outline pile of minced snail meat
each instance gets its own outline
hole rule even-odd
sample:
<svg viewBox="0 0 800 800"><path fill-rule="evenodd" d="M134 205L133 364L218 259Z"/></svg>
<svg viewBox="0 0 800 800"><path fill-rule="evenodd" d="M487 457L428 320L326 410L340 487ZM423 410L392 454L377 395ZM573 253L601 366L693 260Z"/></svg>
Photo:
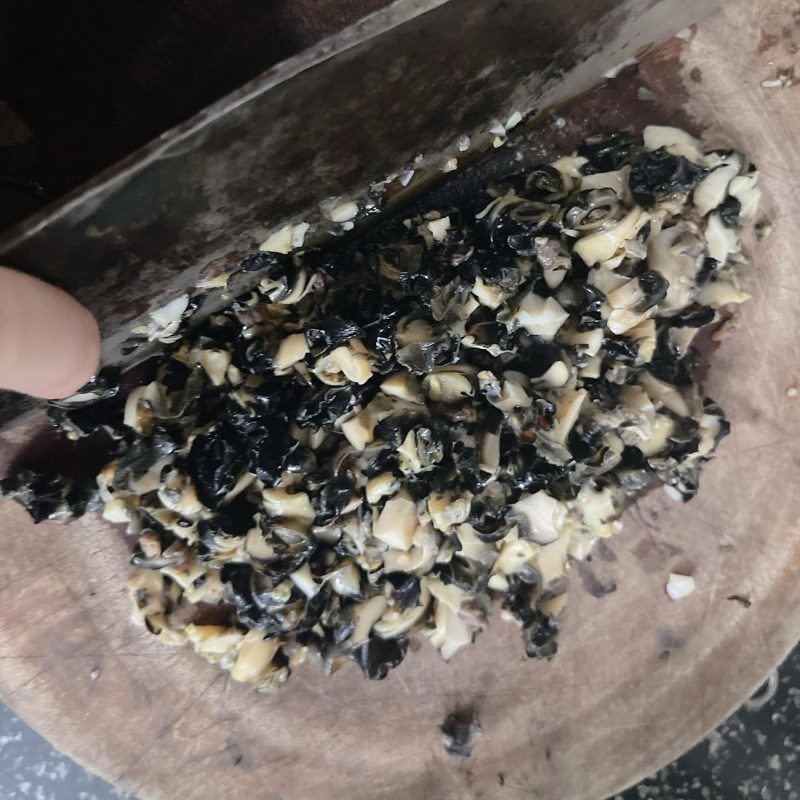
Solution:
<svg viewBox="0 0 800 800"><path fill-rule="evenodd" d="M748 295L740 289L741 228L755 213L759 195L755 168L735 150L703 152L700 142L675 128L649 126L642 136L626 133L589 138L576 153L499 180L461 206L378 224L334 248L278 253L262 249L237 267L261 274L259 285L198 325L186 325L196 304L185 297L156 313L144 334L165 343L148 379L128 391L106 371L73 398L51 405L51 421L70 438L105 437L111 458L91 486L28 471L3 482L3 493L24 503L36 521L98 511L137 537L129 584L136 620L166 644L190 646L239 680L268 691L284 684L293 666L314 654L328 673L353 659L370 679L384 678L407 654L409 637L420 632L448 661L473 640L498 604L520 627L527 656L553 656L569 561L586 557L595 541L620 531L622 510L641 492L661 483L672 496L689 500L698 489L699 472L730 427L719 405L702 395L693 377L699 354L691 344L702 327L721 323Z"/></svg>

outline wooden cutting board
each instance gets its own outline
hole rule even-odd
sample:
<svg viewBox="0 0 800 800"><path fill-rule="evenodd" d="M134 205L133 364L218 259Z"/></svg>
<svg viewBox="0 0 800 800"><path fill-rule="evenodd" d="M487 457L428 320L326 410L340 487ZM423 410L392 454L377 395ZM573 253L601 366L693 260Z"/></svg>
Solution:
<svg viewBox="0 0 800 800"><path fill-rule="evenodd" d="M313 662L297 669L284 692L264 697L232 682L187 650L166 649L131 625L124 583L128 568L127 544L115 529L92 516L66 528L51 523L33 527L19 507L0 504L0 695L51 742L92 770L144 800L302 800L330 794L355 800L498 798L597 800L650 773L695 743L749 695L800 636L800 398L786 395L800 380L800 87L762 88L761 83L800 61L800 10L789 0L736 1L702 25L694 38L676 40L643 59L640 78L657 97L640 101L634 122L681 118L716 144L732 144L758 160L765 192L762 210L775 226L765 243L750 242L754 262L747 282L754 299L743 308L740 330L717 351L706 387L732 418L734 430L704 474L700 495L686 506L652 493L625 516L625 531L572 576L569 604L558 655L550 664L525 659L517 628L495 616L475 644L446 665L420 636L405 662L383 682L366 682L352 665L327 680ZM443 752L436 729L450 709L474 705L484 731L468 761L458 763ZM670 570L694 573L697 592L680 602L669 601L663 589ZM30 430L3 434L3 462L30 438ZM729 596L749 597L749 609Z"/></svg>

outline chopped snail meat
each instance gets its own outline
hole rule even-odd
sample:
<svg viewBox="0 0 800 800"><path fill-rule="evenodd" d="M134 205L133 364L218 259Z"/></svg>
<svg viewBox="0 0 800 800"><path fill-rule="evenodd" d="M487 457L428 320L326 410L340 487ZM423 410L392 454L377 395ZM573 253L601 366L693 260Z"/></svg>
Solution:
<svg viewBox="0 0 800 800"><path fill-rule="evenodd" d="M293 248L293 227L290 225L286 225L270 235L260 246L260 250L266 252L272 252L282 254L288 254Z"/></svg>
<svg viewBox="0 0 800 800"><path fill-rule="evenodd" d="M451 533L454 526L467 521L470 511L470 496L454 497L448 494L432 494L427 497L427 509L432 523L436 529L444 533Z"/></svg>
<svg viewBox="0 0 800 800"><path fill-rule="evenodd" d="M418 382L414 375L408 372L399 372L386 379L381 384L381 391L387 395L401 399L410 402L423 404L423 399Z"/></svg>
<svg viewBox="0 0 800 800"><path fill-rule="evenodd" d="M692 200L699 213L704 216L722 204L725 199L730 183L737 175L742 165L740 156L736 153L731 153L729 157L725 158L720 165L714 168L694 189Z"/></svg>
<svg viewBox="0 0 800 800"><path fill-rule="evenodd" d="M504 614L520 623L526 656L553 657L571 559L586 559L595 541L619 533L624 508L657 481L673 499L687 501L697 493L701 471L731 427L719 406L701 394L696 378L698 332L725 317L725 307L749 299L740 284L743 226L755 216L760 193L757 173L746 157L734 151L704 151L701 141L676 128L649 125L641 136L628 132L590 137L574 153L492 182L481 197L463 198L460 206L406 211L355 232L354 222L375 209L334 198L320 210L353 236L330 248L301 250L309 224L281 225L235 271L254 274L255 287L193 327L190 321L198 302L185 294L153 313L136 335L169 344L137 381L107 368L74 395L47 410L55 428L71 441L99 433L109 448L107 462L93 481L25 471L0 482L0 495L18 501L36 522L73 519L89 511L125 528L135 539L129 587L134 619L167 645L184 645L260 692L283 686L292 667L316 652L328 673L353 660L369 679L383 679L413 651L408 638L422 632L447 661L478 635L499 594ZM671 598L683 597L695 587L692 577L672 574L666 588ZM203 286L220 288L229 276L220 272ZM503 141L519 114L494 132Z"/></svg>
<svg viewBox="0 0 800 800"><path fill-rule="evenodd" d="M227 350L215 348L195 348L189 352L189 364L199 364L205 371L213 386L221 386L225 383L228 369L231 364L232 354Z"/></svg>
<svg viewBox="0 0 800 800"><path fill-rule="evenodd" d="M317 592L319 588L315 581L310 569L309 563L305 563L301 568L290 574L290 578L297 588L309 598L314 596Z"/></svg>
<svg viewBox="0 0 800 800"><path fill-rule="evenodd" d="M631 309L623 308L621 309L614 309L609 316L607 322L607 328L612 334L621 335L642 324L652 317L656 309L651 309L642 313L638 313Z"/></svg>
<svg viewBox="0 0 800 800"><path fill-rule="evenodd" d="M345 223L355 218L358 213L359 208L357 203L353 201L347 201L333 207L330 211L328 215L331 220L336 223Z"/></svg>
<svg viewBox="0 0 800 800"><path fill-rule="evenodd" d="M567 510L561 501L555 499L542 490L524 498L511 506L507 516L519 526L522 535L540 544L547 544L555 540L559 535L566 521Z"/></svg>
<svg viewBox="0 0 800 800"><path fill-rule="evenodd" d="M139 434L150 437L155 424L153 412L153 405L159 402L164 395L163 386L157 382L153 382L146 385L133 389L129 394L126 400L122 422Z"/></svg>
<svg viewBox="0 0 800 800"><path fill-rule="evenodd" d="M276 371L283 371L305 358L309 351L305 335L300 333L287 336L281 343L275 356L274 367Z"/></svg>
<svg viewBox="0 0 800 800"><path fill-rule="evenodd" d="M569 368L565 362L561 361L556 361L540 376L534 380L550 388L559 388L563 386L568 382L570 374Z"/></svg>
<svg viewBox="0 0 800 800"><path fill-rule="evenodd" d="M650 374L646 373L641 376L639 383L645 390L656 405L665 407L674 413L682 417L688 417L690 413L686 401L675 387L657 378Z"/></svg>
<svg viewBox="0 0 800 800"><path fill-rule="evenodd" d="M468 594L454 584L444 584L441 580L431 579L427 584L434 601L435 610L434 617L435 627L428 634L431 644L439 651L445 661L449 661L462 647L471 643L480 627L480 622L463 613L462 605L466 603Z"/></svg>
<svg viewBox="0 0 800 800"><path fill-rule="evenodd" d="M716 211L709 215L706 227L705 234L709 257L713 259L720 264L725 264L729 256L738 252L739 242L736 232L724 224L720 212Z"/></svg>
<svg viewBox="0 0 800 800"><path fill-rule="evenodd" d="M307 494L303 492L291 493L279 488L269 488L262 491L264 509L269 516L283 518L287 517L302 520L313 520L316 514Z"/></svg>
<svg viewBox="0 0 800 800"><path fill-rule="evenodd" d="M649 215L640 208L633 208L611 228L591 233L581 238L575 243L574 251L589 267L608 261L614 257L617 252L645 226L650 219Z"/></svg>
<svg viewBox="0 0 800 800"><path fill-rule="evenodd" d="M353 646L358 645L364 642L368 639L373 627L382 616L388 606L388 600L382 595L378 595L361 603L354 611L355 625L347 643Z"/></svg>
<svg viewBox="0 0 800 800"><path fill-rule="evenodd" d="M426 223L428 229L434 241L441 242L446 238L450 225L450 220L449 216L445 216L440 219L432 220Z"/></svg>
<svg viewBox="0 0 800 800"><path fill-rule="evenodd" d="M411 546L413 536L418 524L417 512L413 501L406 497L396 496L387 500L374 523L372 532L375 537L390 547L407 552Z"/></svg>
<svg viewBox="0 0 800 800"><path fill-rule="evenodd" d="M370 479L365 486L366 501L375 507L383 497L394 494L400 488L401 484L399 480L391 473L387 472Z"/></svg>
<svg viewBox="0 0 800 800"><path fill-rule="evenodd" d="M576 391L567 391L559 398L556 404L555 424L549 435L555 441L563 444L566 440L577 420L588 393L584 388Z"/></svg>
<svg viewBox="0 0 800 800"><path fill-rule="evenodd" d="M568 567L568 552L570 537L566 535L562 535L553 542L540 548L531 560L531 564L538 575L540 591L545 592L566 575Z"/></svg>
<svg viewBox="0 0 800 800"><path fill-rule="evenodd" d="M706 251L702 243L685 224L679 223L660 232L648 242L648 264L650 269L660 274L668 282L668 289L660 307L666 311L676 311L688 306L697 290L697 277Z"/></svg>
<svg viewBox="0 0 800 800"><path fill-rule="evenodd" d="M231 670L231 677L235 680L256 685L262 682L271 668L273 660L280 648L280 641L276 639L257 638L257 636L252 636L252 632L244 637L244 641L239 649L233 666Z"/></svg>
<svg viewBox="0 0 800 800"><path fill-rule="evenodd" d="M411 542L411 546L406 552L398 549L390 549L384 555L384 565L386 570L390 572L404 572L419 575L426 574L433 566L439 555L439 541L437 536L428 526L420 525L415 529Z"/></svg>
<svg viewBox="0 0 800 800"><path fill-rule="evenodd" d="M503 541L500 553L493 565L493 570L504 575L513 575L519 573L525 566L531 562L540 548L536 543L522 539Z"/></svg>
<svg viewBox="0 0 800 800"><path fill-rule="evenodd" d="M591 358L597 355L602 346L604 337L602 328L585 331L568 331L561 335L561 342L573 345L580 349L581 354Z"/></svg>
<svg viewBox="0 0 800 800"><path fill-rule="evenodd" d="M485 283L482 278L478 275L472 288L472 292L478 302L489 309L496 310L512 295L510 293L499 286Z"/></svg>
<svg viewBox="0 0 800 800"><path fill-rule="evenodd" d="M531 292L523 298L518 307L508 318L509 323L520 326L532 334L546 340L552 340L569 315L554 298L544 298Z"/></svg>
<svg viewBox="0 0 800 800"><path fill-rule="evenodd" d="M314 367L314 372L321 381L333 385L339 385L345 382L360 384L366 383L372 376L371 366L369 357L363 353L357 352L353 346L341 346L321 358Z"/></svg>
<svg viewBox="0 0 800 800"><path fill-rule="evenodd" d="M454 371L438 371L426 376L422 383L425 394L431 402L455 403L470 397L474 394L474 388L472 382L468 376Z"/></svg>
<svg viewBox="0 0 800 800"><path fill-rule="evenodd" d="M580 191L584 191L607 188L613 190L617 196L624 197L627 187L629 168L606 172L581 175Z"/></svg>
<svg viewBox="0 0 800 800"><path fill-rule="evenodd" d="M184 316L190 304L190 296L186 294L171 301L164 306L153 311L149 312L150 321L142 330L136 329L132 332L136 334L144 334L149 341L174 342L174 337L179 331Z"/></svg>
<svg viewBox="0 0 800 800"><path fill-rule="evenodd" d="M377 422L374 418L367 410L363 410L354 417L346 421L341 424L341 431L356 451L362 451L374 439L374 429Z"/></svg>
<svg viewBox="0 0 800 800"><path fill-rule="evenodd" d="M587 164L587 159L581 156L573 155L560 157L549 165L557 170L563 177L578 179L582 178L582 168Z"/></svg>
<svg viewBox="0 0 800 800"><path fill-rule="evenodd" d="M358 596L360 593L360 571L356 565L351 561L347 560L325 576L325 580L330 582L333 591L342 596Z"/></svg>
<svg viewBox="0 0 800 800"><path fill-rule="evenodd" d="M739 215L742 219L749 220L755 215L761 196L761 191L758 187L758 174L754 171L745 175L741 175L732 179L728 187L728 191L729 195L739 201L740 205Z"/></svg>
<svg viewBox="0 0 800 800"><path fill-rule="evenodd" d="M683 157L693 162L703 164L705 159L702 153L702 142L684 131L675 127L656 125L647 125L643 132L643 141L645 149L653 151L663 149L674 155Z"/></svg>
<svg viewBox="0 0 800 800"><path fill-rule="evenodd" d="M742 290L735 287L732 283L722 280L710 282L700 289L696 298L697 302L705 306L715 309L731 304L740 304L745 302L750 299L750 295Z"/></svg>
<svg viewBox="0 0 800 800"><path fill-rule="evenodd" d="M611 535L613 531L610 525L618 516L618 510L616 502L617 494L610 488L597 489L588 482L582 486L573 504L580 514L582 523L592 535L602 537Z"/></svg>

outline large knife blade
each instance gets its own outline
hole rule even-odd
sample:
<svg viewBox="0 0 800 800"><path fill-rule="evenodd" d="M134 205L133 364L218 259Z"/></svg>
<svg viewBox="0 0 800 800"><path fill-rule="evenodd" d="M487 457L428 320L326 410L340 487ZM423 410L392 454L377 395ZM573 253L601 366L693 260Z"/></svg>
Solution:
<svg viewBox="0 0 800 800"><path fill-rule="evenodd" d="M147 347L125 356L122 348L133 326L213 273L229 270L286 221L309 223L308 240L320 240L335 227L323 212L331 198L365 198L372 184L390 173L414 173L411 189L441 174L441 165L458 151L458 138L467 135L474 144L488 141L487 130L516 111L529 112L555 104L588 88L606 71L704 15L716 0L497 0L399 0L308 50L281 63L10 232L0 243L0 261L62 286L86 304L98 318L103 338L103 362L123 366L147 353ZM241 275L226 291L211 292L200 314L212 312L249 279ZM0 409L0 423L15 419L27 407L23 397L6 395Z"/></svg>

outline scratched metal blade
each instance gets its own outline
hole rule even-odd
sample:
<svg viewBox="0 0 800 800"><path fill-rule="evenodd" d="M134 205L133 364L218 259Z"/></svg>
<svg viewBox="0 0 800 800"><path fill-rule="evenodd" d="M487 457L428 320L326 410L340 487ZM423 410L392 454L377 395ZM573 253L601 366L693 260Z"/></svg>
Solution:
<svg viewBox="0 0 800 800"><path fill-rule="evenodd" d="M104 364L127 364L120 348L134 326L174 297L192 290L200 279L233 266L284 221L310 223L309 239L319 238L326 226L319 204L333 197L362 198L371 184L388 174L412 167L418 153L426 157L415 177L428 182L463 133L476 138L514 109L543 108L575 95L597 82L605 71L701 17L716 5L715 0L509 0L401 0L283 63L155 141L44 212L24 222L0 242L0 261L67 288L94 312L102 330ZM6 393L0 400L0 423L8 423L30 407L30 400ZM206 314L226 303L218 290L202 306ZM241 278L228 291L244 288Z"/></svg>

